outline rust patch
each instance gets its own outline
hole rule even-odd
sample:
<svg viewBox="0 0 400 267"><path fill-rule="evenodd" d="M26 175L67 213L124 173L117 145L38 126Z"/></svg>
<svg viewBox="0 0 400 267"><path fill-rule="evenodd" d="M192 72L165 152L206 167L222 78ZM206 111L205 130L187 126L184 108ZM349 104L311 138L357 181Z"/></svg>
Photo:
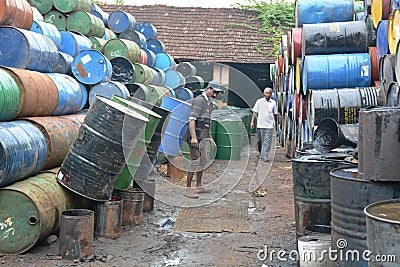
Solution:
<svg viewBox="0 0 400 267"><path fill-rule="evenodd" d="M87 73L84 68L82 63L78 63L76 66L79 73L82 78L83 78L87 77Z"/></svg>

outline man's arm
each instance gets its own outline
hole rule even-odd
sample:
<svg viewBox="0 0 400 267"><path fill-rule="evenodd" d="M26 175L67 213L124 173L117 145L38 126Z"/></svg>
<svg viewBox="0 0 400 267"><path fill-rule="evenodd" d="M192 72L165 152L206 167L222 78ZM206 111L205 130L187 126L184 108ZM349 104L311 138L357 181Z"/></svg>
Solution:
<svg viewBox="0 0 400 267"><path fill-rule="evenodd" d="M253 113L250 126L253 130L254 127L254 121L257 116L257 114L258 113L254 112Z"/></svg>
<svg viewBox="0 0 400 267"><path fill-rule="evenodd" d="M199 146L198 145L198 140L196 135L195 126L195 120L191 119L190 121L189 119L189 130L191 137L191 145L195 147Z"/></svg>

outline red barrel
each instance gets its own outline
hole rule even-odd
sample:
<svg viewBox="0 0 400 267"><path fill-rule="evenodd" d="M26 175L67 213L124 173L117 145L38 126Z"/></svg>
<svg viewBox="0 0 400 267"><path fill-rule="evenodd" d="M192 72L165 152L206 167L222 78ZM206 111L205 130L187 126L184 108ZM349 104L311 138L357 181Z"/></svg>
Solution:
<svg viewBox="0 0 400 267"><path fill-rule="evenodd" d="M31 28L33 21L33 12L31 7L29 3L25 0L2 0L0 3L0 25L6 25L29 30Z"/></svg>

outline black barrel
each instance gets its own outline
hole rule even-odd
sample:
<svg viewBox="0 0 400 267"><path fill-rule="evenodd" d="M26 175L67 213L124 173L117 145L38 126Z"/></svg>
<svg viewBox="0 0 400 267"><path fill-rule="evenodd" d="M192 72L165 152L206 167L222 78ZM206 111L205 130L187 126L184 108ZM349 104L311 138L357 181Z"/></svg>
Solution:
<svg viewBox="0 0 400 267"><path fill-rule="evenodd" d="M395 67L396 63L396 55L394 54L385 54L380 60L380 78L381 84L384 88L386 94L387 93L391 82L396 81Z"/></svg>
<svg viewBox="0 0 400 267"><path fill-rule="evenodd" d="M341 89L337 90L339 100L339 104L338 123L341 124L353 124L358 123L359 111L362 105L360 95L359 89L355 88L353 89Z"/></svg>
<svg viewBox="0 0 400 267"><path fill-rule="evenodd" d="M176 68L176 71L182 74L184 78L191 77L189 76L194 76L197 74L197 70L195 66L192 64L188 62L181 62L183 63L179 63Z"/></svg>
<svg viewBox="0 0 400 267"><path fill-rule="evenodd" d="M307 118L311 127L318 125L323 119L327 118L331 118L337 120L338 118L338 113L339 105L338 94L336 89L329 90L311 90L308 95L307 104Z"/></svg>
<svg viewBox="0 0 400 267"><path fill-rule="evenodd" d="M141 33L135 30L129 29L127 29L119 34L119 38L126 39L134 42L141 48L147 48L147 46L146 37Z"/></svg>
<svg viewBox="0 0 400 267"><path fill-rule="evenodd" d="M124 84L130 83L134 82L136 75L135 68L134 66L127 58L123 57L115 57L110 60L112 67L112 75L111 80L114 81L120 82Z"/></svg>
<svg viewBox="0 0 400 267"><path fill-rule="evenodd" d="M321 24L307 24L303 25L302 36L302 47L303 55L324 55L331 54L354 53L360 53L367 52L367 31L365 21L350 21L348 22L320 23Z"/></svg>
<svg viewBox="0 0 400 267"><path fill-rule="evenodd" d="M389 88L386 97L386 106L391 107L398 107L399 105L399 85L396 83L398 82L392 82L389 86Z"/></svg>
<svg viewBox="0 0 400 267"><path fill-rule="evenodd" d="M100 201L105 201L110 199L115 181L126 163L125 159L131 152L143 130L148 119L137 113L111 100L101 97L96 97L86 116L83 124L80 129L78 136L67 155L57 176L59 182L68 189L87 198Z"/></svg>
<svg viewBox="0 0 400 267"><path fill-rule="evenodd" d="M299 157L292 160L293 180L295 211L296 231L297 237L306 235L305 228L317 225L322 225L329 226L331 219L331 201L330 178L330 171L336 168L350 166L350 163L348 163L343 160L333 160L329 158L334 154L326 155L328 156L316 155L311 155Z"/></svg>
<svg viewBox="0 0 400 267"><path fill-rule="evenodd" d="M359 261L337 261L335 266L353 266L357 267L362 266L367 266L367 263L363 260L362 255L363 251L367 250L367 243L366 220L364 213L364 208L368 205L381 200L398 198L400 190L400 184L395 182L373 182L357 178L357 168L340 168L331 171L331 206L332 218L331 222L332 230L332 249L341 250L344 254L348 251L353 250L358 250L360 256Z"/></svg>
<svg viewBox="0 0 400 267"><path fill-rule="evenodd" d="M376 30L377 30L374 25L372 19L372 17L369 12L365 19L365 21L367 32L367 41L368 47L375 47L376 45Z"/></svg>

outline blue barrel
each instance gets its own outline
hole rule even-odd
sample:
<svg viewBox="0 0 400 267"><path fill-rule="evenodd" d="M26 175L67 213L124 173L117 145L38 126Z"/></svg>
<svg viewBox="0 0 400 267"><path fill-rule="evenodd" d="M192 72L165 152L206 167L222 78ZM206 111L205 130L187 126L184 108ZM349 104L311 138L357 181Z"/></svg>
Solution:
<svg viewBox="0 0 400 267"><path fill-rule="evenodd" d="M166 71L172 67L173 65L174 67L174 61L172 57L169 54L165 53L156 53L156 61L154 67L157 68L162 69L160 70ZM149 49L151 50L150 47Z"/></svg>
<svg viewBox="0 0 400 267"><path fill-rule="evenodd" d="M43 168L48 156L48 146L45 138L41 131L32 124L24 121L13 121L11 122L4 122L0 123L0 153L2 156L0 167L0 187L6 186L23 179L36 174Z"/></svg>
<svg viewBox="0 0 400 267"><path fill-rule="evenodd" d="M92 105L96 95L104 97L111 100L113 95L119 96L123 98L127 98L130 95L128 90L125 85L119 82L112 81L108 81L106 82L98 83L92 87L89 93L89 104Z"/></svg>
<svg viewBox="0 0 400 267"><path fill-rule="evenodd" d="M160 53L164 53L166 52L166 48L164 44L164 43L157 39L151 39L147 40L147 48L154 52L156 54Z"/></svg>
<svg viewBox="0 0 400 267"><path fill-rule="evenodd" d="M137 24L137 30L145 36L146 40L153 39L157 39L158 33L156 28L149 22L144 22L144 21Z"/></svg>
<svg viewBox="0 0 400 267"><path fill-rule="evenodd" d="M180 88L178 87L183 87L185 84L185 79L182 74L174 70L169 70L165 71L166 80L165 82L165 86L171 87L173 89Z"/></svg>
<svg viewBox="0 0 400 267"><path fill-rule="evenodd" d="M321 55L317 55L305 56L303 61L302 80L303 90L308 89L324 89L343 88L366 87L370 86L371 82L371 67L370 58L368 53L355 53L353 54L343 54Z"/></svg>
<svg viewBox="0 0 400 267"><path fill-rule="evenodd" d="M20 29L9 27L0 27L0 65L23 69L33 70L41 72L52 72L54 67L57 63L58 59L58 48L52 40L46 36L33 32L22 29Z"/></svg>
<svg viewBox="0 0 400 267"><path fill-rule="evenodd" d="M46 22L34 20L31 28L30 31L38 33L44 35L48 37L55 43L58 48L61 46L61 35L57 27L52 24Z"/></svg>
<svg viewBox="0 0 400 267"><path fill-rule="evenodd" d="M170 93L170 97L175 98L176 98L176 95L175 90L170 87L166 86L163 87L166 88L169 92Z"/></svg>
<svg viewBox="0 0 400 267"><path fill-rule="evenodd" d="M90 49L92 44L90 40L85 36L74 33L67 31L60 31L61 37L61 45L59 49L60 51L70 55L74 57L81 51L83 50Z"/></svg>
<svg viewBox="0 0 400 267"><path fill-rule="evenodd" d="M177 99L166 96L164 96L163 101L160 107L165 109L171 112L169 120L164 133L162 137L161 145L158 152L162 152L168 155L176 156L180 155L180 148L183 143L183 136L188 126L189 117L191 108L191 104L185 102Z"/></svg>
<svg viewBox="0 0 400 267"><path fill-rule="evenodd" d="M82 96L82 100L79 110L80 110L84 109L88 101L88 92L86 86L83 84L78 82L78 83L80 87Z"/></svg>
<svg viewBox="0 0 400 267"><path fill-rule="evenodd" d="M175 92L175 96L176 98L184 101L188 101L194 98L193 92L190 90L186 88L177 88L173 91Z"/></svg>
<svg viewBox="0 0 400 267"><path fill-rule="evenodd" d="M296 3L295 12L295 16L296 28L302 27L303 24L313 24L333 22L353 21L353 13L354 7L353 0L297 0Z"/></svg>
<svg viewBox="0 0 400 267"><path fill-rule="evenodd" d="M97 4L93 3L92 4L92 8L90 12L93 15L97 17L102 20L106 28L107 26L108 28L108 22L109 14L103 11Z"/></svg>
<svg viewBox="0 0 400 267"><path fill-rule="evenodd" d="M147 48L147 46L146 37L141 33L137 31L132 29L129 29L124 31L119 34L119 38L124 39L126 39L134 42L141 48Z"/></svg>
<svg viewBox="0 0 400 267"><path fill-rule="evenodd" d="M111 29L107 28L105 28L105 32L102 38L103 39L108 40L112 39L117 38L116 32L115 34Z"/></svg>
<svg viewBox="0 0 400 267"><path fill-rule="evenodd" d="M104 82L110 80L112 75L112 66L109 60L100 52L96 50L83 50L78 53L75 57L72 63L71 69L73 74L77 80L85 84L95 84L100 82Z"/></svg>
<svg viewBox="0 0 400 267"><path fill-rule="evenodd" d="M59 59L55 67L54 68L53 72L57 73L68 74L72 74L71 69L73 58L71 55L61 52L59 52Z"/></svg>
<svg viewBox="0 0 400 267"><path fill-rule="evenodd" d="M166 79L164 71L158 68L153 68L151 69L156 71L153 74L153 84L159 86L164 86L165 84Z"/></svg>
<svg viewBox="0 0 400 267"><path fill-rule="evenodd" d="M62 74L56 73L46 73L53 81L56 85L58 90L58 104L56 108L51 115L62 115L73 114L79 111L81 107L84 97L82 93L82 90L79 84L75 79L70 76Z"/></svg>
<svg viewBox="0 0 400 267"><path fill-rule="evenodd" d="M114 11L109 15L108 22L108 27L113 31L116 33L121 33L126 30L130 29L134 30L136 27L136 21L134 17L130 14L126 12L122 11Z"/></svg>
<svg viewBox="0 0 400 267"><path fill-rule="evenodd" d="M387 54L389 54L388 33L388 20L381 20L378 24L378 26L376 32L376 48L378 56L378 58L380 58Z"/></svg>
<svg viewBox="0 0 400 267"><path fill-rule="evenodd" d="M152 51L146 48L141 49L146 53L148 59L147 64L150 67L154 67L156 62L156 54Z"/></svg>

